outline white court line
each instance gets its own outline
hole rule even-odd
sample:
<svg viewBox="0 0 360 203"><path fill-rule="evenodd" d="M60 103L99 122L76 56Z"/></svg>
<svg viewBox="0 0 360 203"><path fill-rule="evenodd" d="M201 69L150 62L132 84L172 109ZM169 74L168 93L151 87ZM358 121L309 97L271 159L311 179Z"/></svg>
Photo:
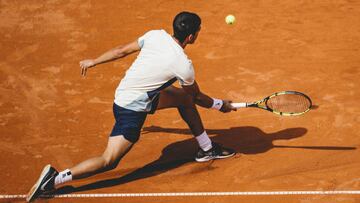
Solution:
<svg viewBox="0 0 360 203"><path fill-rule="evenodd" d="M48 198L93 198L116 197L175 197L184 196L188 197L193 196L262 196L269 195L267 196L282 195L360 195L360 190L351 191L339 190L333 191L277 191L243 192L186 192L164 193L112 193L106 194L108 193L100 194L102 193L86 194L74 194L52 195L44 195L40 197ZM26 195L0 195L0 199L19 199L26 198Z"/></svg>

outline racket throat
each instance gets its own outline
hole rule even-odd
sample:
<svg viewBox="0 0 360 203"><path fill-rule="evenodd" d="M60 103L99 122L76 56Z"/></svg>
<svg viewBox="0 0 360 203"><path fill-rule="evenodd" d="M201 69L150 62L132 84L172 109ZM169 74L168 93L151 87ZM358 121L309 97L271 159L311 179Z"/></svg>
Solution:
<svg viewBox="0 0 360 203"><path fill-rule="evenodd" d="M247 102L246 107L260 107L256 104L254 103L248 103Z"/></svg>

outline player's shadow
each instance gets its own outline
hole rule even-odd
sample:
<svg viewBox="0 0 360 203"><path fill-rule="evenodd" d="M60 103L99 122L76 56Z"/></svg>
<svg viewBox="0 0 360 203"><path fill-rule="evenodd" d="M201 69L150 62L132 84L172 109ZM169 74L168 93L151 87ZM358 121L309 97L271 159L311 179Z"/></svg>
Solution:
<svg viewBox="0 0 360 203"><path fill-rule="evenodd" d="M319 146L283 146L273 145L273 140L287 140L300 137L306 134L307 129L303 128L291 128L272 133L266 133L256 127L247 126L245 127L235 127L227 129L207 129L208 135L212 135L212 140L235 150L239 153L250 154L264 153L276 147L281 148L297 148L321 150L352 150L357 148L349 147ZM195 139L189 137L189 139L170 144L162 150L162 155L156 160L130 173L120 177L99 181L78 187L66 186L58 189L54 194L66 194L74 192L84 191L108 187L123 184L145 178L152 177L183 165L187 163L194 162L194 157L198 149L198 146ZM154 126L149 127L145 127L142 136L151 135L152 132L164 132L180 134L191 135L190 131L186 129L169 128L165 128Z"/></svg>

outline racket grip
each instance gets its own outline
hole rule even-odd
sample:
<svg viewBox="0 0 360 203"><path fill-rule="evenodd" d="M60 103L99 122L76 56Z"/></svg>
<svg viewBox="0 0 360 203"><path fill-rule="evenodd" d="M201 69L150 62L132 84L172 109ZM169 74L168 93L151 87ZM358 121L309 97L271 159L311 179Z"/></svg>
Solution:
<svg viewBox="0 0 360 203"><path fill-rule="evenodd" d="M232 106L238 109L241 108L246 108L247 107L247 103L231 103Z"/></svg>

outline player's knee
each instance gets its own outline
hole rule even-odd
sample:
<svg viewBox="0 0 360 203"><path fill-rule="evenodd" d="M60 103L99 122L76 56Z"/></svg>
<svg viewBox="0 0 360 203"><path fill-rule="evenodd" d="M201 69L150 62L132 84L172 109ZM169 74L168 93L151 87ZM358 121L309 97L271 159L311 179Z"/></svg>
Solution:
<svg viewBox="0 0 360 203"><path fill-rule="evenodd" d="M103 161L103 168L106 170L111 170L115 168L116 168L117 164L116 158L112 157L114 156L104 154L102 155Z"/></svg>

